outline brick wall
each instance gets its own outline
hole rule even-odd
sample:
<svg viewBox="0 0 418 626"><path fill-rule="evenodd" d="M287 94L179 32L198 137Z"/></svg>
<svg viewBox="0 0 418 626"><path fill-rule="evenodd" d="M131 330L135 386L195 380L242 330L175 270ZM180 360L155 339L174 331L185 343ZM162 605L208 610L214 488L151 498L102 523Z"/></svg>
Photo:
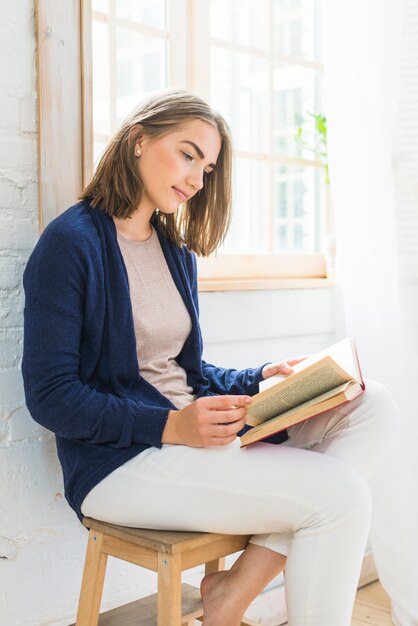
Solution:
<svg viewBox="0 0 418 626"><path fill-rule="evenodd" d="M22 340L22 320L23 300L21 286L21 275L29 251L35 242L37 226L37 189L36 185L37 151L34 19L32 3L27 3L24 11L17 8L19 3L7 3L2 0L2 19L0 27L0 139L1 143L0 158L0 370L0 396L2 400L0 414L0 441L2 445L10 443L19 432L11 430L11 415L18 415L17 422L21 423L25 420L19 369L20 348ZM7 12L8 20L3 19Z"/></svg>

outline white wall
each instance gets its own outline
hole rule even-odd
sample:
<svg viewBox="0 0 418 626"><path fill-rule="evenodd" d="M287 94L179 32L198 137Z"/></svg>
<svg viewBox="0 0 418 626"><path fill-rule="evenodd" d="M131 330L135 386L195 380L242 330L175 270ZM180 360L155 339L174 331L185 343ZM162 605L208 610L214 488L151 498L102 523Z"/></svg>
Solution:
<svg viewBox="0 0 418 626"><path fill-rule="evenodd" d="M0 626L65 626L74 620L84 556L86 533L64 501L60 469L56 458L53 437L31 419L25 407L19 367L21 357L23 297L21 279L23 268L38 235L36 90L34 0L0 1L1 24L0 30L0 391ZM206 359L228 366L256 365L267 360L318 350L335 339L336 299L333 289L319 290L202 294L201 302L203 331L207 341ZM115 606L155 591L156 576L132 565L110 562L104 597L104 607Z"/></svg>
<svg viewBox="0 0 418 626"><path fill-rule="evenodd" d="M200 318L206 347L204 356L206 360L219 364L241 368L258 365L268 361L314 352L321 349L334 340L339 331L339 314L336 293L331 287L322 289L298 289L250 292L203 293L200 296Z"/></svg>

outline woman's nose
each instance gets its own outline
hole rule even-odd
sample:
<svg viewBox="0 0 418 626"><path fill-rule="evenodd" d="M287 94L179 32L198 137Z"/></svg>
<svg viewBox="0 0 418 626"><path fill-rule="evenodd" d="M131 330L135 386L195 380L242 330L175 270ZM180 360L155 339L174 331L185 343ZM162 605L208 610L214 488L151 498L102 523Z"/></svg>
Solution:
<svg viewBox="0 0 418 626"><path fill-rule="evenodd" d="M194 171L196 172L190 172L187 178L187 181L189 185L193 188L194 192L200 191L202 188L204 184L204 175L203 171L199 170Z"/></svg>

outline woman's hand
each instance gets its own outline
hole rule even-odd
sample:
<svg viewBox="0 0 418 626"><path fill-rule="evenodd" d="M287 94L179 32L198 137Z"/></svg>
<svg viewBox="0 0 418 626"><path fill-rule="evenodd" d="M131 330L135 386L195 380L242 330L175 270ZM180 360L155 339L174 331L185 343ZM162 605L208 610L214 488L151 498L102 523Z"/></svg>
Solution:
<svg viewBox="0 0 418 626"><path fill-rule="evenodd" d="M211 396L199 398L183 409L170 411L162 436L162 443L186 445L192 447L223 446L235 440L237 434L245 425L246 408L251 401L251 396L224 395L226 396Z"/></svg>
<svg viewBox="0 0 418 626"><path fill-rule="evenodd" d="M309 357L306 356L300 356L298 357L293 357L283 361L266 365L263 369L262 372L263 379L266 379L272 376L277 374L285 376L290 375L293 371L293 366L301 362Z"/></svg>

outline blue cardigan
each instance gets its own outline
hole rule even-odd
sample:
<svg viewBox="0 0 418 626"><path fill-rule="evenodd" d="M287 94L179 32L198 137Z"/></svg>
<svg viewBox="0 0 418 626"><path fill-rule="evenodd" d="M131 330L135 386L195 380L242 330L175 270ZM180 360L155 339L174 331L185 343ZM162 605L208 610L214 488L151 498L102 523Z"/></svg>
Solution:
<svg viewBox="0 0 418 626"><path fill-rule="evenodd" d="M161 439L169 411L177 408L153 386L141 377L138 362L127 273L117 241L115 225L109 216L85 202L79 202L48 225L32 253L24 273L24 285L26 297L24 317L24 350L22 368L27 405L33 418L55 433L58 454L63 470L66 497L70 505L81 519L81 505L88 492L111 472L150 446L161 447ZM195 256L185 246L179 247L164 238L157 228L160 243L171 274L191 317L192 329L176 361L187 371L187 381L198 397L216 394L255 394L258 390L262 367L240 371L216 367L202 361L202 338L198 320L198 300Z"/></svg>

